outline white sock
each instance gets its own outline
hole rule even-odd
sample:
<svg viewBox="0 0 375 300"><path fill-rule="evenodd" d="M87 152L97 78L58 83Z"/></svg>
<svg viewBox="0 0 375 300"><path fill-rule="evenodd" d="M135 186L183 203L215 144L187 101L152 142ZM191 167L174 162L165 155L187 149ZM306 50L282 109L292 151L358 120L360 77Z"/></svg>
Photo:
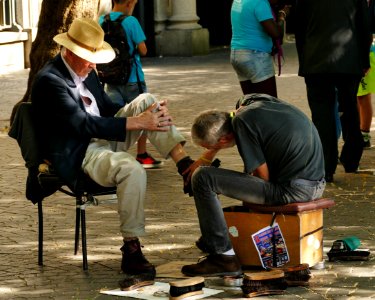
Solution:
<svg viewBox="0 0 375 300"><path fill-rule="evenodd" d="M221 254L224 255L229 255L227 256L231 255L235 255L235 253L233 249L233 248Z"/></svg>

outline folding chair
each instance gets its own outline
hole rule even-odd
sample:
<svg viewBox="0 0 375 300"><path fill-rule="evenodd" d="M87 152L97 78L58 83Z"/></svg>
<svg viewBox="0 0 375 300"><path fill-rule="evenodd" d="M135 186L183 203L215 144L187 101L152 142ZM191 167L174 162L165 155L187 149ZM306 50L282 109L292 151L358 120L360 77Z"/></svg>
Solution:
<svg viewBox="0 0 375 300"><path fill-rule="evenodd" d="M102 195L110 195L116 193L116 187L104 187L97 184L86 175L83 175L79 185L84 192L77 192L64 187L67 185L54 173L52 168L45 164L40 156L39 146L33 120L32 107L31 103L20 103L13 123L9 132L9 136L17 140L28 171L26 186L26 198L30 200L34 204L38 203L38 265L43 266L43 208L42 203L43 199L59 191L76 199L76 210L75 239L74 254L77 254L79 246L79 236L81 230L83 269L88 270L87 254L86 231L86 219L85 210L88 205L98 205L97 196Z"/></svg>

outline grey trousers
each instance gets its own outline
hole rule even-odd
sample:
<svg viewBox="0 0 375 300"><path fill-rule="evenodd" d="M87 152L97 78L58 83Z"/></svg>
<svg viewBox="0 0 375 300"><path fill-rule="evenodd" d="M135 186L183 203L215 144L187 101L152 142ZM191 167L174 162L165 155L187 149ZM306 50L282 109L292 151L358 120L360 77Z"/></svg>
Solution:
<svg viewBox="0 0 375 300"><path fill-rule="evenodd" d="M224 215L218 195L221 194L226 196L232 198L251 203L259 204L278 205L294 202L301 202L313 200L322 197L325 186L325 179L313 181L302 179L295 179L287 185L280 185L265 181L257 177L236 171L212 167L201 167L194 172L192 179L192 187L203 241L211 254L220 254L225 252L232 248Z"/></svg>

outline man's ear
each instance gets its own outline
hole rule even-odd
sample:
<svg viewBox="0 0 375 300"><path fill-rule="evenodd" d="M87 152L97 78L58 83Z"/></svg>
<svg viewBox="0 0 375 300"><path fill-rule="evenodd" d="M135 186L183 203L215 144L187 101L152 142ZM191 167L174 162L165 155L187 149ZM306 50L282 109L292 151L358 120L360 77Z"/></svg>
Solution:
<svg viewBox="0 0 375 300"><path fill-rule="evenodd" d="M226 144L233 141L234 137L234 134L233 133L229 133L229 134L224 135L219 139L219 143L224 144Z"/></svg>

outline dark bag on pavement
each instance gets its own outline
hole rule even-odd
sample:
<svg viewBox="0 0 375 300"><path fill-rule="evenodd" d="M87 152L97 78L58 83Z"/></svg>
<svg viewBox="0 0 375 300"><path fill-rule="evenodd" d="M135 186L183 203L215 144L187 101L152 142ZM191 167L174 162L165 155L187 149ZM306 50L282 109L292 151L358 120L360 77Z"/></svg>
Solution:
<svg viewBox="0 0 375 300"><path fill-rule="evenodd" d="M120 15L115 21L111 21L109 14L106 14L103 22L101 26L105 33L104 40L110 44L114 50L116 55L114 59L110 62L105 64L97 64L97 69L100 80L103 84L107 83L112 84L125 84L128 82L134 59L134 53L131 55L129 52L129 45L127 41L126 33L122 25L122 21L128 16Z"/></svg>

